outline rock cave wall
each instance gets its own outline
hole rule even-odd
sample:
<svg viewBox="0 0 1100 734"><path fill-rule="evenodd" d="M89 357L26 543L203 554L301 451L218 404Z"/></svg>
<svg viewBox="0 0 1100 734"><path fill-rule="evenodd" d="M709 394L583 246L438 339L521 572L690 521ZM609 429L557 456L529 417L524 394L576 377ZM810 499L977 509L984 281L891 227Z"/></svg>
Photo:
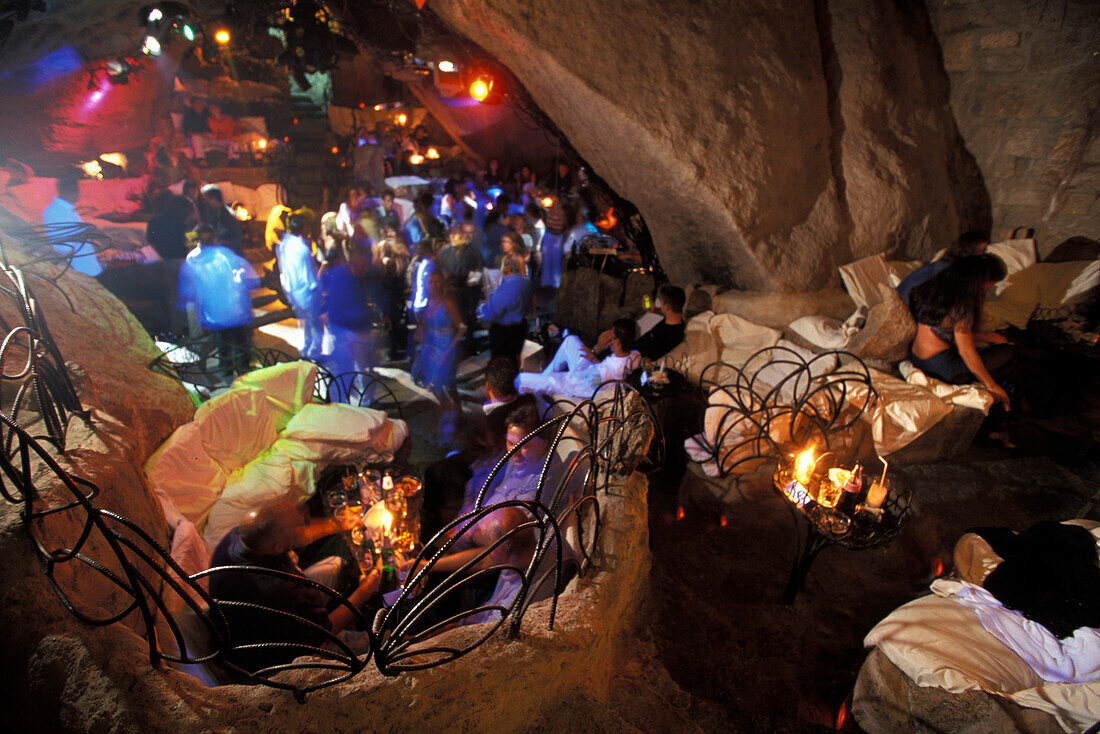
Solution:
<svg viewBox="0 0 1100 734"><path fill-rule="evenodd" d="M1082 235L1100 240L1100 3L1090 0L1043 2L1020 0L928 0L932 22L943 47L944 62L951 82L951 106L968 146L980 164L990 194L995 235L1017 226L1036 227L1040 250L1045 253L1069 236Z"/></svg>
<svg viewBox="0 0 1100 734"><path fill-rule="evenodd" d="M676 283L704 282L770 290L805 290L834 280L836 264L879 251L900 258L928 256L963 230L988 220L988 204L976 165L963 146L948 106L948 84L925 9L920 2L833 0L742 0L730 3L588 2L581 0L535 5L493 0L436 0L430 8L448 24L505 63L593 168L620 194L636 204L648 223L664 268Z"/></svg>

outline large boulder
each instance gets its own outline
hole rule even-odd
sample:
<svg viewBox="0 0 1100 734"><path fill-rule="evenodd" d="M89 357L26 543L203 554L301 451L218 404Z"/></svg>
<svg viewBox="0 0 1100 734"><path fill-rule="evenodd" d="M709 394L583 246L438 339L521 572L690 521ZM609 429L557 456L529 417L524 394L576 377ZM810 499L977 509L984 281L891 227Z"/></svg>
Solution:
<svg viewBox="0 0 1100 734"><path fill-rule="evenodd" d="M650 229L664 269L675 282L700 281L768 290L802 290L832 281L835 266L860 254L897 250L909 256L927 255L953 238L960 223L970 221L985 200L976 177L956 174L969 163L947 107L947 85L937 46L921 6L904 13L885 0L868 3L746 0L730 3L681 3L566 0L548 4L513 3L502 0L437 0L430 9L507 65L580 153L615 190L638 206Z"/></svg>

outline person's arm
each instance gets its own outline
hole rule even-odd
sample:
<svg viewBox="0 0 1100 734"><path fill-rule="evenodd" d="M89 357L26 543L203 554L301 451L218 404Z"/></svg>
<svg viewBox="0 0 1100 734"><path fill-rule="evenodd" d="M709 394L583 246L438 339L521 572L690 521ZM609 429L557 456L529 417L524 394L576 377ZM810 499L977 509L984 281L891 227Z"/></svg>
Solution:
<svg viewBox="0 0 1100 734"><path fill-rule="evenodd" d="M381 568L377 564L363 579L357 588L347 597L350 604L360 610L377 590L378 591L381 575ZM328 615L332 633L339 633L348 627L354 619L352 612L345 606L339 605Z"/></svg>
<svg viewBox="0 0 1100 734"><path fill-rule="evenodd" d="M325 519L312 519L308 524L300 526L297 530L297 537L295 547L304 547L324 537L331 535L342 530L334 518L327 518Z"/></svg>
<svg viewBox="0 0 1100 734"><path fill-rule="evenodd" d="M974 344L974 335L970 330L963 327L956 326L954 331L956 346L960 355L967 367L982 383L995 399L1004 403L1006 411L1010 408L1009 399L1005 390L998 385L986 368Z"/></svg>
<svg viewBox="0 0 1100 734"><path fill-rule="evenodd" d="M455 334L445 353L452 351L463 338L465 334L466 326L462 318L461 313L456 303L450 298L444 298L444 306L455 327Z"/></svg>
<svg viewBox="0 0 1100 734"><path fill-rule="evenodd" d="M1003 335L993 332L974 332L973 335L975 341L982 342L989 344L1008 344L1009 340Z"/></svg>

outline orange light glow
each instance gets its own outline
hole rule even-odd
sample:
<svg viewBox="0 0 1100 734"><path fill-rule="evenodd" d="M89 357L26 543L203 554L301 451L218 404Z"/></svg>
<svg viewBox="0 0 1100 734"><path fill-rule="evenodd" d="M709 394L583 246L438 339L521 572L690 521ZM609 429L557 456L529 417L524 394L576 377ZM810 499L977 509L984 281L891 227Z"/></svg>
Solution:
<svg viewBox="0 0 1100 734"><path fill-rule="evenodd" d="M548 196L541 199L541 203L543 207L549 209L554 203L554 199Z"/></svg>
<svg viewBox="0 0 1100 734"><path fill-rule="evenodd" d="M676 517L677 520L681 520L684 519L685 514L684 510L685 509L681 506L677 508Z"/></svg>
<svg viewBox="0 0 1100 734"><path fill-rule="evenodd" d="M812 445L796 457L794 477L797 482L805 487L810 483L816 466L815 453L815 445Z"/></svg>
<svg viewBox="0 0 1100 734"><path fill-rule="evenodd" d="M479 102L483 102L488 96L492 87L492 82L482 77L478 77L470 86L470 96Z"/></svg>
<svg viewBox="0 0 1100 734"><path fill-rule="evenodd" d="M230 39L230 33L224 29L220 29L216 31L214 37L216 42L223 45L229 43Z"/></svg>
<svg viewBox="0 0 1100 734"><path fill-rule="evenodd" d="M406 114L402 113L397 115L395 119L396 124L403 126L407 123L408 119Z"/></svg>
<svg viewBox="0 0 1100 734"><path fill-rule="evenodd" d="M410 163L414 165L419 165L424 162L424 157L418 154L412 154L409 159Z"/></svg>
<svg viewBox="0 0 1100 734"><path fill-rule="evenodd" d="M931 568L933 576L938 577L943 574L944 568L943 561L938 557L933 560Z"/></svg>
<svg viewBox="0 0 1100 734"><path fill-rule="evenodd" d="M728 522L727 518L725 515L721 515L719 519L719 523L720 527L726 527Z"/></svg>
<svg viewBox="0 0 1100 734"><path fill-rule="evenodd" d="M846 702L842 702L837 714L835 728L837 730L841 730L846 722L847 716Z"/></svg>
<svg viewBox="0 0 1100 734"><path fill-rule="evenodd" d="M440 155L437 149L431 146L426 153L426 157L429 159L439 159Z"/></svg>
<svg viewBox="0 0 1100 734"><path fill-rule="evenodd" d="M257 145L261 150L266 149L268 143L269 142L265 139L262 138L257 141Z"/></svg>
<svg viewBox="0 0 1100 734"><path fill-rule="evenodd" d="M284 136L283 141L285 142L289 142L289 136Z"/></svg>
<svg viewBox="0 0 1100 734"><path fill-rule="evenodd" d="M365 105L366 106L364 102L360 102L359 104L359 108L361 109L365 109Z"/></svg>
<svg viewBox="0 0 1100 734"><path fill-rule="evenodd" d="M334 156L335 155L339 153L339 149L336 145L331 148L331 152Z"/></svg>
<svg viewBox="0 0 1100 734"><path fill-rule="evenodd" d="M615 217L613 208L609 208L602 219L595 223L597 227L606 230L612 229L617 223L617 217Z"/></svg>

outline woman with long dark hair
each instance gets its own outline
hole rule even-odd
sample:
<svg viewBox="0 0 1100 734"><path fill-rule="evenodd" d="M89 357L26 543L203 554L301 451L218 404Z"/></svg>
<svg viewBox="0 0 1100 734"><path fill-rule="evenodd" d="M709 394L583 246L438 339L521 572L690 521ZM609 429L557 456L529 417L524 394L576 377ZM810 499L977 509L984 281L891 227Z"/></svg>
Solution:
<svg viewBox="0 0 1100 734"><path fill-rule="evenodd" d="M995 377L995 373L1004 376L1011 357L1011 348L1004 337L997 334L976 332L987 293L994 285L1005 277L1006 270L1002 260L992 255L982 254L957 260L944 270L912 291L910 306L919 328L910 349L912 364L926 373L951 384L960 384L978 380L1006 410L1011 406L1008 394ZM984 342L990 346L979 349L975 341Z"/></svg>

